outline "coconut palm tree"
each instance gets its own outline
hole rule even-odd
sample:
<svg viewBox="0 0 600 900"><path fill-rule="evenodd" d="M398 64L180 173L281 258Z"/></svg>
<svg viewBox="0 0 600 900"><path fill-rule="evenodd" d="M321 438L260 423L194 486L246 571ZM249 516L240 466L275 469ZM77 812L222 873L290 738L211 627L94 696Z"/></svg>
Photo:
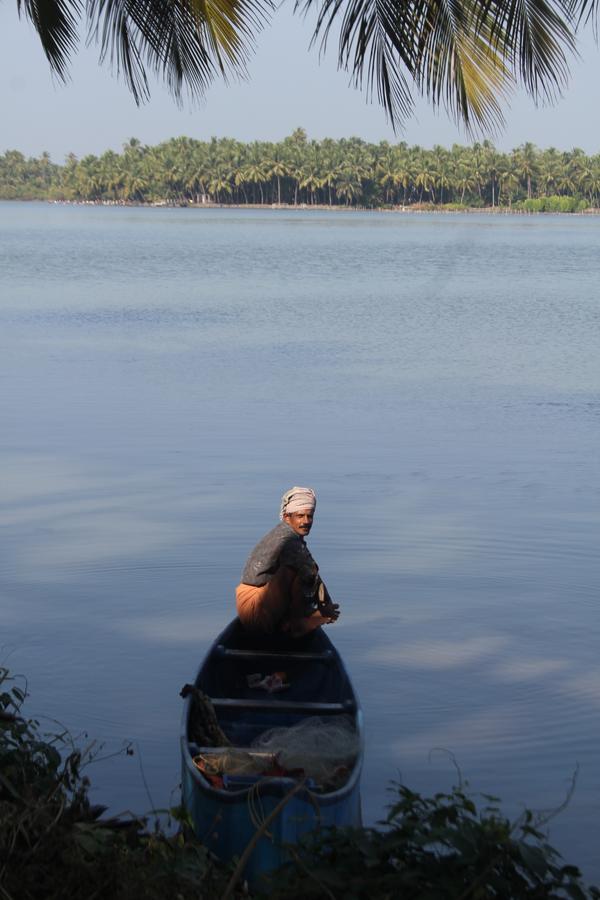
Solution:
<svg viewBox="0 0 600 900"><path fill-rule="evenodd" d="M394 192L397 187L396 173L397 169L397 155L392 147L384 143L380 145L381 153L377 162L376 173L377 182L383 190L386 203L393 203L394 197Z"/></svg>
<svg viewBox="0 0 600 900"><path fill-rule="evenodd" d="M280 149L275 145L270 145L269 149L270 151L269 156L265 161L265 166L267 170L267 174L270 179L275 180L277 187L277 204L281 206L281 179L286 177L289 173L288 167L282 156Z"/></svg>
<svg viewBox="0 0 600 900"><path fill-rule="evenodd" d="M122 165L122 157L113 151L109 150L102 154L99 161L102 181L104 190L104 198L116 201L120 195L122 187L123 172Z"/></svg>
<svg viewBox="0 0 600 900"><path fill-rule="evenodd" d="M512 207L512 203L519 190L520 182L516 161L513 154L503 156L499 162L498 175L499 184L498 197L500 203L500 198L503 192L507 194L509 207Z"/></svg>
<svg viewBox="0 0 600 900"><path fill-rule="evenodd" d="M43 187L47 190L51 184L52 178L52 172L53 168L50 155L46 150L40 156L37 167L39 179Z"/></svg>
<svg viewBox="0 0 600 900"><path fill-rule="evenodd" d="M430 193L435 203L435 195L436 171L434 162L430 155L426 152L421 152L418 158L415 176L415 185L419 190L419 204L423 199L423 192Z"/></svg>
<svg viewBox="0 0 600 900"><path fill-rule="evenodd" d="M542 153L539 162L539 167L538 182L543 190L545 196L550 196L556 193L558 183L560 179L564 164L561 158L560 152L554 147L550 147Z"/></svg>
<svg viewBox="0 0 600 900"><path fill-rule="evenodd" d="M361 189L361 184L354 176L351 170L347 169L342 169L339 173L336 182L336 191L338 196L345 199L347 206L350 206L359 197Z"/></svg>
<svg viewBox="0 0 600 900"><path fill-rule="evenodd" d="M586 178L585 187L591 202L597 207L600 194L600 155L597 155L591 158L589 172L588 176Z"/></svg>
<svg viewBox="0 0 600 900"><path fill-rule="evenodd" d="M149 180L145 171L141 168L128 170L123 179L122 196L125 201L134 201L143 199L146 192L149 186Z"/></svg>
<svg viewBox="0 0 600 900"><path fill-rule="evenodd" d="M322 185L327 188L327 197L329 206L332 206L336 195L335 186L339 172L340 154L336 145L332 139L326 138L322 143L322 156L321 165Z"/></svg>
<svg viewBox="0 0 600 900"><path fill-rule="evenodd" d="M466 161L462 161L457 164L455 176L455 182L457 187L461 192L460 203L464 205L465 195L467 192L471 193L476 186L476 182Z"/></svg>
<svg viewBox="0 0 600 900"><path fill-rule="evenodd" d="M208 185L209 193L214 196L217 203L222 201L223 195L227 196L232 194L232 179L231 172L226 169L222 164L217 169L212 172Z"/></svg>
<svg viewBox="0 0 600 900"><path fill-rule="evenodd" d="M394 124L407 117L413 109L413 90L426 96L435 105L442 105L469 126L488 130L502 122L502 100L515 83L521 83L536 98L554 97L565 86L570 56L575 47L575 28L582 19L594 18L600 0L413 0L294 0L296 13L318 12L313 38L325 49L332 30L339 30L338 65L350 72L354 83L379 97ZM108 60L125 79L138 103L149 96L148 72L160 76L179 100L186 91L201 96L214 79L232 73L244 76L255 37L269 19L276 4L273 0L85 0L17 0L18 10L33 22L52 68L60 78L66 79L69 61L76 48L82 24L87 26L88 38L98 42L101 60Z"/></svg>
<svg viewBox="0 0 600 900"><path fill-rule="evenodd" d="M536 147L530 141L522 145L514 152L515 162L521 178L526 183L527 193L527 198L531 200L533 189L533 183L538 174L538 152Z"/></svg>
<svg viewBox="0 0 600 900"><path fill-rule="evenodd" d="M263 156L260 143L254 142L250 145L248 156L244 165L241 170L242 182L247 182L253 186L253 198L256 203L256 185L258 185L260 196L260 204L264 204L264 199L263 184L270 178L270 174L267 163Z"/></svg>
<svg viewBox="0 0 600 900"><path fill-rule="evenodd" d="M409 187L414 184L415 172L415 163L411 154L405 144L401 144L398 149L398 152L395 171L395 183L398 188L402 186L403 192L402 204L406 206Z"/></svg>
<svg viewBox="0 0 600 900"><path fill-rule="evenodd" d="M206 186L208 178L207 174L205 146L199 142L195 142L194 150L192 156L186 184L186 189L190 192L193 199L197 204L203 201L207 192Z"/></svg>
<svg viewBox="0 0 600 900"><path fill-rule="evenodd" d="M581 148L574 148L567 154L568 164L568 170L575 190L583 193L585 189L584 185L590 174L590 163L584 152Z"/></svg>
<svg viewBox="0 0 600 900"><path fill-rule="evenodd" d="M306 190L309 203L313 205L317 202L316 197L316 193L320 187L322 187L324 183L321 178L318 165L311 160L301 171L299 182L299 187Z"/></svg>
<svg viewBox="0 0 600 900"><path fill-rule="evenodd" d="M101 197L103 190L103 182L100 161L95 155L90 154L85 156L80 162L78 166L75 184L77 194L80 199L88 199L97 200Z"/></svg>
<svg viewBox="0 0 600 900"><path fill-rule="evenodd" d="M453 172L450 159L447 157L437 161L435 174L436 184L440 191L440 203L443 204L446 199L444 195L445 190L449 192L451 190L454 183L453 176Z"/></svg>

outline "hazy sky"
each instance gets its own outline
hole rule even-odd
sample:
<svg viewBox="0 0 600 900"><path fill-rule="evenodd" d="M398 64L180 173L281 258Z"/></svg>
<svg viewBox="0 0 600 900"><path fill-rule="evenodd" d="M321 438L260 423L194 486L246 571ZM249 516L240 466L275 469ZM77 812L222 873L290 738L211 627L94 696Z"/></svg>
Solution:
<svg viewBox="0 0 600 900"><path fill-rule="evenodd" d="M311 138L358 136L368 141L401 140L427 147L471 142L443 110L435 115L424 101L419 101L416 114L396 137L377 103L367 103L363 94L348 86L348 75L337 70L333 43L326 58L320 61L317 50L308 50L311 33L310 22L291 15L292 2L279 9L272 24L259 36L256 52L249 69L249 82L227 86L214 84L203 103L179 109L166 90L157 84L149 103L138 109L124 84L111 74L110 67L97 65L98 48L82 48L71 68L72 81L66 86L54 82L34 31L27 21L18 19L15 0L0 2L0 152L17 148L27 155L38 155L46 149L57 163L70 151L79 156L120 148L132 135L149 145L183 134L199 139L228 136L243 140L280 140L301 125ZM600 152L600 127L598 113L600 86L600 53L589 31L580 43L581 60L573 60L571 81L563 99L554 107L537 109L529 98L517 94L506 113L507 125L502 135L490 135L499 149L511 149L528 140L541 147L582 148L588 153Z"/></svg>

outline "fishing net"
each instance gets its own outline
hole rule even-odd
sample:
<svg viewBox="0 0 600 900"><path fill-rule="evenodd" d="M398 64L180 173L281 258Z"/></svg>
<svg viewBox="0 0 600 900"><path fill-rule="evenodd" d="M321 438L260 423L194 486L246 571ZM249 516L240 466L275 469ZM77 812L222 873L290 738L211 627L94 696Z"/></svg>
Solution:
<svg viewBox="0 0 600 900"><path fill-rule="evenodd" d="M292 726L272 728L258 736L248 748L223 747L205 748L193 758L194 764L214 786L236 789L243 783L252 783L258 779L269 776L280 777L305 778L308 786L317 791L334 790L340 787L348 780L360 750L359 737L350 716L332 717L309 717Z"/></svg>
<svg viewBox="0 0 600 900"><path fill-rule="evenodd" d="M272 754L280 766L289 771L300 771L320 785L343 782L353 767L359 752L359 737L350 716L337 716L332 718L318 717L309 717L290 727L275 727L261 734L252 743L253 748L262 752Z"/></svg>

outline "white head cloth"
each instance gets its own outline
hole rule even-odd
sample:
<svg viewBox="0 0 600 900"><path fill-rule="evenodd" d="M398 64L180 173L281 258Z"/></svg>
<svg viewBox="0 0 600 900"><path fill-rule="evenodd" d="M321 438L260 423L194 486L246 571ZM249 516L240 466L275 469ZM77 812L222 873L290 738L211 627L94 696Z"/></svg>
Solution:
<svg viewBox="0 0 600 900"><path fill-rule="evenodd" d="M316 506L316 495L313 489L306 487L294 486L282 496L280 511L280 519L283 520L284 514L297 512L307 509L314 510Z"/></svg>

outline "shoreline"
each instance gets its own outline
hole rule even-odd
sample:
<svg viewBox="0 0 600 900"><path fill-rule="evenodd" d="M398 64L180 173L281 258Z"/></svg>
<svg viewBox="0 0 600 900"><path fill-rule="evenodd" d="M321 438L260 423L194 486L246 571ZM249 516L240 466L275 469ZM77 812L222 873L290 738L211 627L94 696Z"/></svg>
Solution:
<svg viewBox="0 0 600 900"><path fill-rule="evenodd" d="M133 208L213 210L217 209L232 210L260 210L274 212L329 212L406 214L411 215L436 214L457 214L466 215L481 214L494 216L503 215L532 216L544 215L593 216L600 215L600 207L591 207L581 210L569 212L554 210L535 211L502 206L471 207L451 206L438 206L430 204L417 204L374 207L316 204L238 204L206 202L202 203L184 202L158 201L149 202L125 200L81 200L18 198L0 198L0 202L9 202L30 203L35 202L69 206L115 207Z"/></svg>
<svg viewBox="0 0 600 900"><path fill-rule="evenodd" d="M48 200L43 202L61 205L114 206L167 209L211 209L258 210L296 212L296 211L333 212L408 214L456 214L517 215L521 216L546 215L600 215L600 207L592 207L574 212L552 211L534 211L501 206L471 207L451 207L422 204L401 205L378 207L349 206L318 204L233 204L208 202L204 203L157 201L153 202L110 200Z"/></svg>

